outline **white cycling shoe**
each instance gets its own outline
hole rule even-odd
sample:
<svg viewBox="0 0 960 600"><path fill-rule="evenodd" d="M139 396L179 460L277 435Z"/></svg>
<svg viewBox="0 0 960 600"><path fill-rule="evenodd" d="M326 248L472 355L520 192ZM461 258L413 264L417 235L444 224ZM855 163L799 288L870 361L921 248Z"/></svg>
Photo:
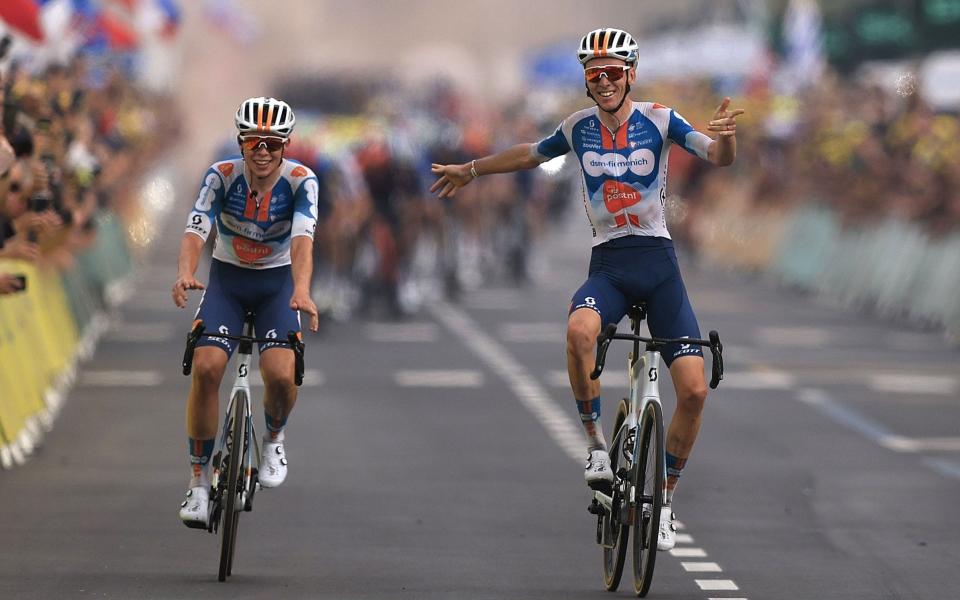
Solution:
<svg viewBox="0 0 960 600"><path fill-rule="evenodd" d="M285 456L284 446L282 442L264 442L261 454L261 458L260 467L258 473L258 479L262 487L267 488L273 488L277 487L283 483L287 475L287 460Z"/></svg>
<svg viewBox="0 0 960 600"><path fill-rule="evenodd" d="M670 505L664 505L661 509L657 548L660 551L668 551L674 548L676 542L675 537L676 529L674 521L676 517Z"/></svg>
<svg viewBox="0 0 960 600"><path fill-rule="evenodd" d="M610 468L610 460L607 450L596 449L590 451L585 468L584 476L588 487L594 490L607 491L611 488L613 480L613 473Z"/></svg>
<svg viewBox="0 0 960 600"><path fill-rule="evenodd" d="M209 490L208 486L196 486L190 488L186 494L186 498L181 504L181 508L179 514L180 518L188 528L201 528L206 529L208 525Z"/></svg>

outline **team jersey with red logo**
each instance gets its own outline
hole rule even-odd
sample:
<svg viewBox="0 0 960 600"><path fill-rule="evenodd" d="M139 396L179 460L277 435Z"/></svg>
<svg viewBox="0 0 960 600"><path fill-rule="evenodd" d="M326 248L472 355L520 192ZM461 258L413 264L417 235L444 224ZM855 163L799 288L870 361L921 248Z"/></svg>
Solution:
<svg viewBox="0 0 960 600"><path fill-rule="evenodd" d="M317 218L319 183L313 171L296 161L284 159L280 167L281 175L269 193L259 198L251 194L245 177L243 160L239 157L214 163L206 173L194 209L189 215L186 230L206 240L216 222L218 234L213 252L214 259L242 267L257 269L268 268L291 264L290 247L292 237L303 236L313 237Z"/></svg>
<svg viewBox="0 0 960 600"><path fill-rule="evenodd" d="M672 142L706 161L711 138L697 131L681 116L670 108L655 103L634 102L630 116L615 133L601 123L598 106L577 112L565 119L553 134L534 145L533 154L538 161L543 162L574 150L580 162L583 176L584 203L593 231L593 246L628 235L651 236L670 238L665 219L665 208L668 154Z"/></svg>

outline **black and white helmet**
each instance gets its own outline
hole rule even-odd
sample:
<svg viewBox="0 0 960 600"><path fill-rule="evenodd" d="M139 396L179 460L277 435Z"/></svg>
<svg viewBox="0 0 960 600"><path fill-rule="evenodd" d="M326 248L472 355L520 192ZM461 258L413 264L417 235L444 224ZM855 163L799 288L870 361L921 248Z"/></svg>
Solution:
<svg viewBox="0 0 960 600"><path fill-rule="evenodd" d="M578 52L578 58L581 64L586 64L590 59L601 57L610 57L620 59L631 65L636 62L638 54L638 46L635 40L628 32L614 28L601 28L592 31L585 35L581 40Z"/></svg>
<svg viewBox="0 0 960 600"><path fill-rule="evenodd" d="M254 97L246 100L240 105L235 116L235 123L240 135L264 135L275 136L287 139L293 131L296 120L291 107L284 101L266 97Z"/></svg>

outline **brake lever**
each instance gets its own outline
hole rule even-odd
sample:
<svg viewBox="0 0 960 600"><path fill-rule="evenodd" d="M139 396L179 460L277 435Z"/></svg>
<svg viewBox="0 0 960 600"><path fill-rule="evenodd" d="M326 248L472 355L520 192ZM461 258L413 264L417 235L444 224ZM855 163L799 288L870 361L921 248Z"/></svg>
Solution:
<svg viewBox="0 0 960 600"><path fill-rule="evenodd" d="M187 342L182 364L182 369L183 375L188 376L192 370L192 363L195 349L197 344L205 329L203 322L198 320L191 331L187 334Z"/></svg>
<svg viewBox="0 0 960 600"><path fill-rule="evenodd" d="M295 382L296 386L301 386L303 382L305 366L304 361L304 344L296 332L290 331L288 334L288 340L295 355Z"/></svg>
<svg viewBox="0 0 960 600"><path fill-rule="evenodd" d="M590 375L590 379L594 380L598 379L603 370L606 356L609 345L616 333L617 325L611 322L598 336L597 341L597 356L594 370Z"/></svg>
<svg viewBox="0 0 960 600"><path fill-rule="evenodd" d="M716 389L723 378L724 374L724 367L722 355L723 347L717 330L709 331L710 346L712 357L712 377L709 385L711 389Z"/></svg>

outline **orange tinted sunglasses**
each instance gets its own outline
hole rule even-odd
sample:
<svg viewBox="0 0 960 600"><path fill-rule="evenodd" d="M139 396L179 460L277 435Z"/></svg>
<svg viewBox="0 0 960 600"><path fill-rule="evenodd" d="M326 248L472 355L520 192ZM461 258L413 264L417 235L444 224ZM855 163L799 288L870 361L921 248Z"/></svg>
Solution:
<svg viewBox="0 0 960 600"><path fill-rule="evenodd" d="M612 82L622 79L630 67L625 65L606 65L586 68L584 72L586 80L590 82L598 82L602 76L606 76L608 80Z"/></svg>
<svg viewBox="0 0 960 600"><path fill-rule="evenodd" d="M260 148L261 144L268 152L275 152L282 149L285 141L283 138L270 136L246 136L240 138L242 146L249 151L254 151Z"/></svg>

